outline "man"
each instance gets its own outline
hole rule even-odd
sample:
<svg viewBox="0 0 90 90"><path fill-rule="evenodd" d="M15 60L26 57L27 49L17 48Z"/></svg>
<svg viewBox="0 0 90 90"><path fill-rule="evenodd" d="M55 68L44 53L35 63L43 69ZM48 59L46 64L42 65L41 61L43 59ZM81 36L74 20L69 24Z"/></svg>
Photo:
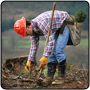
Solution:
<svg viewBox="0 0 90 90"><path fill-rule="evenodd" d="M55 74L56 68L57 63L59 66L59 71L61 72L61 76L64 77L65 73L65 64L66 60L65 56L64 49L68 42L70 38L69 31L68 27L65 22L67 18L68 14L68 13L64 11L60 11L56 10L54 12L53 21L52 19L52 24L50 32L49 41L48 43L45 51L42 58L40 60L40 66L38 67L43 68L45 68L43 67L47 64L48 68L47 76L45 80L43 80L42 85L45 86L49 85L52 82L54 74ZM39 44L39 36L45 36L45 38L47 38L48 28L49 30L50 21L52 13L52 11L47 11L39 15L35 18L30 21L26 21L24 17L22 17L22 19L16 21L14 25L14 29L16 32L17 33L23 36L24 37L30 35L31 42L31 46L29 55L27 63L25 68L28 73L30 73L31 67L31 63L33 60L36 54ZM49 56L49 60L48 65L47 63L47 59Z"/></svg>

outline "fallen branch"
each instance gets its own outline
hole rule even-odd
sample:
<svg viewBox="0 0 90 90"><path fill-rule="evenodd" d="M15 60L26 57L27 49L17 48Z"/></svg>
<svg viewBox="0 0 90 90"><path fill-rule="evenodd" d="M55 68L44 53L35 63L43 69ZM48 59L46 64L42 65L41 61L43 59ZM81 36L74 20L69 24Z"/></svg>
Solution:
<svg viewBox="0 0 90 90"><path fill-rule="evenodd" d="M1 75L5 78L8 78L4 75Z"/></svg>

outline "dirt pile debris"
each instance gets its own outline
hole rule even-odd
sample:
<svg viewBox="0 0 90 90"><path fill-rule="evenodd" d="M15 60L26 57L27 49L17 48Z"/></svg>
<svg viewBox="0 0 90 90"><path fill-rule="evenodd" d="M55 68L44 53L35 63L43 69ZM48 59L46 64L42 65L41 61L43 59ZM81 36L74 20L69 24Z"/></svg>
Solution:
<svg viewBox="0 0 90 90"><path fill-rule="evenodd" d="M88 74L88 69L79 69L76 65L76 68L74 65L74 67L71 65L70 69L66 71L66 75L64 80L59 78L60 77L54 76L54 80L56 83L56 84L52 84L46 87L44 87L37 85L36 80L36 73L34 71L33 66L32 69L31 74L28 74L25 70L24 68L26 63L26 59L22 59L24 60L19 61L21 60L14 60L14 62L13 62L9 60L9 62L5 61L8 63L2 67L1 84L2 88L7 89L50 89L48 88L56 89L60 89L64 88L68 89L72 89L76 88L77 90L77 88L84 89L88 88L89 82L89 78L88 76L89 72ZM43 78L45 78L45 75L43 74L40 76ZM57 83L58 82L63 82L61 83Z"/></svg>

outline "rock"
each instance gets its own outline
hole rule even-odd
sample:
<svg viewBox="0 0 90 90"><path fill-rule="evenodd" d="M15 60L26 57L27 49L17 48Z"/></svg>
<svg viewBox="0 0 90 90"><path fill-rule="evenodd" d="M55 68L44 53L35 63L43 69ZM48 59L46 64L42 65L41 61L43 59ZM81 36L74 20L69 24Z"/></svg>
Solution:
<svg viewBox="0 0 90 90"><path fill-rule="evenodd" d="M52 84L53 85L59 84L63 84L65 82L63 81L53 81Z"/></svg>

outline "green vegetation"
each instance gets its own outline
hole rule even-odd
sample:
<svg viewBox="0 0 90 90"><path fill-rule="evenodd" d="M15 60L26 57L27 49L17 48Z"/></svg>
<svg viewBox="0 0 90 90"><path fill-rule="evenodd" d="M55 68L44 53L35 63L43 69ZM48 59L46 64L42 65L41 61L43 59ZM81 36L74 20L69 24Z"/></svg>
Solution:
<svg viewBox="0 0 90 90"><path fill-rule="evenodd" d="M83 47L84 48L88 48L89 43L87 42L89 42L88 39L89 38L81 38L81 41L79 45Z"/></svg>
<svg viewBox="0 0 90 90"><path fill-rule="evenodd" d="M45 2L37 2L39 1L35 2L31 1L33 2L28 1L30 2L22 2L24 1L20 2L13 2L15 1L9 2L5 1L1 4L2 12L2 16L6 14L7 16L2 18L2 23L1 21L2 25L1 23L2 28L2 32L6 31L10 29L13 29L14 24L16 20L15 19L16 15L20 15L21 16L26 13L26 14L28 13L24 10L26 10L40 14L41 13L45 11L51 10L52 8L53 2L47 2L49 1ZM56 8L54 9L58 10L67 11L69 14L74 15L75 13L76 12L82 8L82 10L86 12L88 16L89 10L89 5L87 1L74 1L76 2L72 1L65 1L67 2L63 1L59 1L57 2L56 3ZM89 25L88 24L89 16L85 19L83 29L86 30L88 30ZM30 20L36 17L36 15L32 16L31 15L27 17L26 18L26 19L30 19ZM12 18L8 19L7 15L8 17L9 14L11 17ZM20 11L17 10L20 9ZM5 11L6 10L8 11Z"/></svg>
<svg viewBox="0 0 90 90"><path fill-rule="evenodd" d="M45 77L47 74L47 70L49 69L44 69L42 73L44 73ZM59 75L58 74L58 69L56 69L55 76Z"/></svg>
<svg viewBox="0 0 90 90"><path fill-rule="evenodd" d="M26 70L23 69L20 73L22 73L20 74L24 73L28 74Z"/></svg>
<svg viewBox="0 0 90 90"><path fill-rule="evenodd" d="M40 40L39 43L41 45L45 45L46 40L45 42L45 40Z"/></svg>
<svg viewBox="0 0 90 90"><path fill-rule="evenodd" d="M18 43L18 48L30 48L31 44L31 40L19 40Z"/></svg>
<svg viewBox="0 0 90 90"><path fill-rule="evenodd" d="M22 63L23 67L24 66L26 65L26 61L25 59Z"/></svg>
<svg viewBox="0 0 90 90"><path fill-rule="evenodd" d="M87 13L81 9L79 11L75 13L75 22L84 22L84 21L87 17Z"/></svg>
<svg viewBox="0 0 90 90"><path fill-rule="evenodd" d="M2 25L1 23L2 28L2 32L6 31L10 29L13 29L15 21L14 19L9 19L11 20L2 20Z"/></svg>
<svg viewBox="0 0 90 90"><path fill-rule="evenodd" d="M66 62L66 70L69 70L71 66L70 60L69 62Z"/></svg>
<svg viewBox="0 0 90 90"><path fill-rule="evenodd" d="M13 48L14 49L18 47L19 48L30 48L31 44L31 40L14 40L16 39L12 40L11 41L12 38L9 39L5 38L7 39L2 38L2 46L5 47ZM45 40L40 40L39 43L39 45L45 45ZM13 44L14 42L16 44ZM12 42L13 40L13 43Z"/></svg>
<svg viewBox="0 0 90 90"><path fill-rule="evenodd" d="M12 38L7 38L9 37L6 38L2 37L2 48L5 52L8 51L9 52L13 52L14 49L18 46L17 41L12 35Z"/></svg>
<svg viewBox="0 0 90 90"><path fill-rule="evenodd" d="M14 40L16 39L12 40L11 39L13 38L8 39L7 37L6 39L2 38L2 46L3 50L6 49L4 50L10 51L11 49L10 48L14 49L17 48L30 48L31 44L31 40ZM81 41L79 45L83 47L84 48L88 48L88 38L81 38ZM39 45L45 45L45 40L40 40L39 43ZM13 44L13 42L14 42L14 43Z"/></svg>
<svg viewBox="0 0 90 90"><path fill-rule="evenodd" d="M34 89L37 89L41 86L35 86Z"/></svg>
<svg viewBox="0 0 90 90"><path fill-rule="evenodd" d="M19 40L18 42L19 48L30 48L31 44L31 40ZM40 40L39 43L39 45L45 45L45 40Z"/></svg>

